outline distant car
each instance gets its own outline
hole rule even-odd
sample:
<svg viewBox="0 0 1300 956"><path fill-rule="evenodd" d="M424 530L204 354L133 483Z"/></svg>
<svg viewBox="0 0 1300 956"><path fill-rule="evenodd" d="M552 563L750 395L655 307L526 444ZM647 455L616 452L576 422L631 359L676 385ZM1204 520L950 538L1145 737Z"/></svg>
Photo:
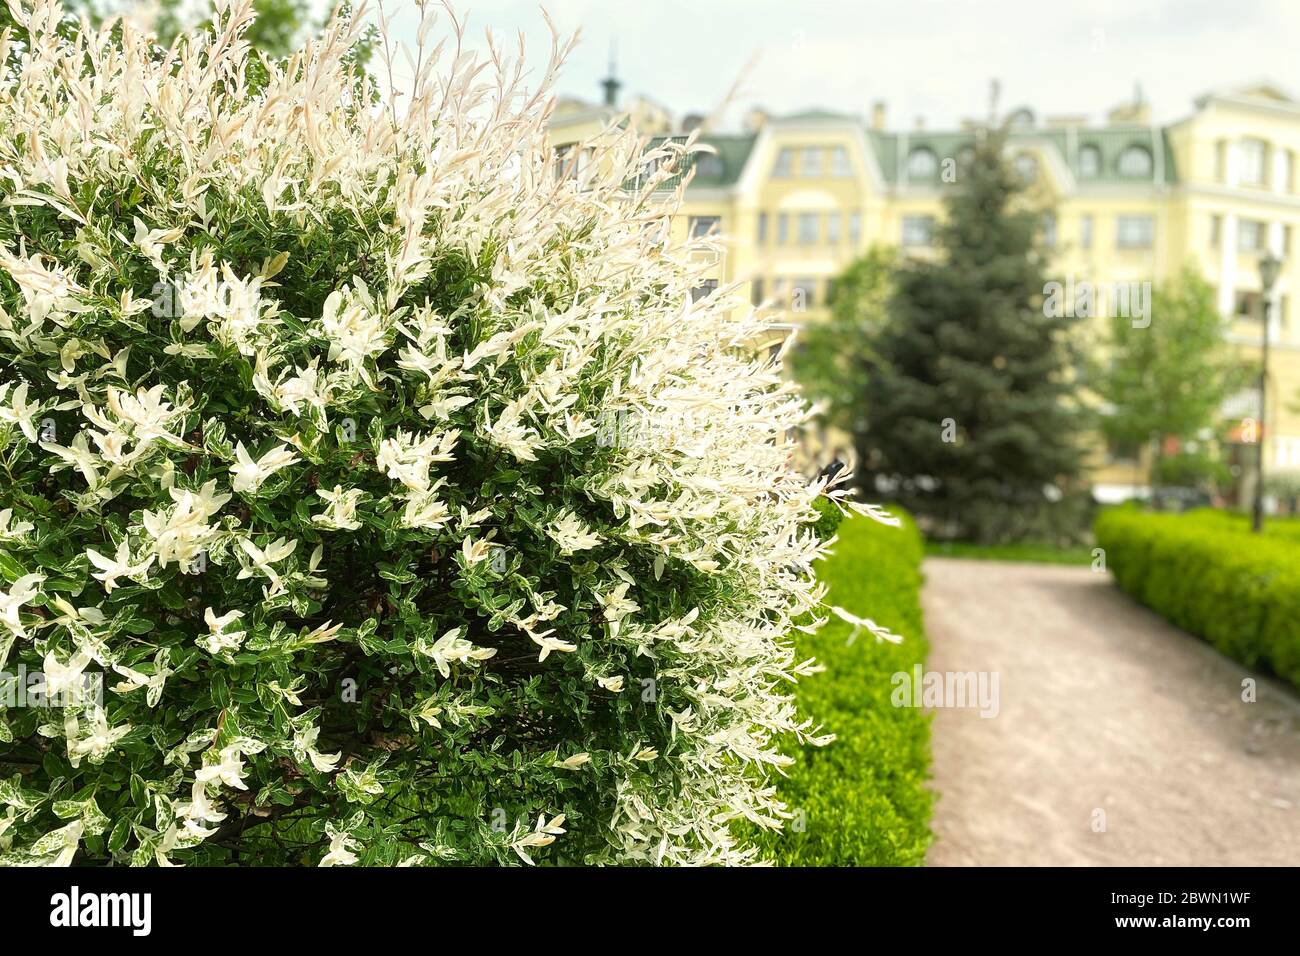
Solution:
<svg viewBox="0 0 1300 956"><path fill-rule="evenodd" d="M1212 504L1212 496L1203 490L1190 487L1170 486L1157 488L1154 494L1154 506L1157 510L1170 511L1183 511L1195 508L1208 507Z"/></svg>

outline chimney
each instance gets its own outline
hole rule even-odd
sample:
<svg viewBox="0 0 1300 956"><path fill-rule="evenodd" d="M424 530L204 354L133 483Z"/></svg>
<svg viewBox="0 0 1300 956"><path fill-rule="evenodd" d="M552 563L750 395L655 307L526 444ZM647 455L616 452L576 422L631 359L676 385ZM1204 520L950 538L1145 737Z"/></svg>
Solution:
<svg viewBox="0 0 1300 956"><path fill-rule="evenodd" d="M877 100L872 104L871 121L871 129L879 131L884 130L886 121L886 103L881 100Z"/></svg>

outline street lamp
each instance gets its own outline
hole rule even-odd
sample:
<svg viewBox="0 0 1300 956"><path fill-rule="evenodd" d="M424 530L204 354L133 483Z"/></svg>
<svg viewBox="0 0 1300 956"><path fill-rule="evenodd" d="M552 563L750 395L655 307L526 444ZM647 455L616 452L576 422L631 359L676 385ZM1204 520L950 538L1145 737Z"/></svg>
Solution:
<svg viewBox="0 0 1300 956"><path fill-rule="evenodd" d="M1262 358L1259 389L1260 401L1257 435L1257 480L1254 492L1252 528L1255 533L1262 532L1263 520L1265 423L1267 400L1267 388L1270 334L1271 291L1278 277L1282 263L1272 252L1268 250L1258 262L1262 291Z"/></svg>

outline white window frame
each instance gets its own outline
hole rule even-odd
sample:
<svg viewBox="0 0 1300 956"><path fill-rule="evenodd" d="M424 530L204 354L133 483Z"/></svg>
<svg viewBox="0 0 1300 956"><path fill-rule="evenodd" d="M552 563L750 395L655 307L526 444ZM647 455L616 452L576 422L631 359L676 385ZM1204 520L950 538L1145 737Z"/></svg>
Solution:
<svg viewBox="0 0 1300 956"><path fill-rule="evenodd" d="M800 178L820 178L824 176L824 148L809 146L800 149Z"/></svg>
<svg viewBox="0 0 1300 956"><path fill-rule="evenodd" d="M821 236L820 214L811 212L798 213L796 224L796 243L801 246L810 246L819 244Z"/></svg>
<svg viewBox="0 0 1300 956"><path fill-rule="evenodd" d="M1124 214L1116 217L1116 248L1126 250L1150 249L1154 246L1155 236L1155 217L1149 214ZM1145 229L1137 228L1137 236L1126 232L1126 226L1131 229L1139 226L1144 223ZM1145 235L1140 234L1145 231Z"/></svg>
<svg viewBox="0 0 1300 956"><path fill-rule="evenodd" d="M1269 150L1267 141L1254 137L1245 137L1238 144L1238 184L1250 187L1262 187L1267 185L1268 176L1267 163Z"/></svg>
<svg viewBox="0 0 1300 956"><path fill-rule="evenodd" d="M722 219L720 215L689 216L689 227L688 236L692 239L702 238L711 235L717 235L721 233Z"/></svg>

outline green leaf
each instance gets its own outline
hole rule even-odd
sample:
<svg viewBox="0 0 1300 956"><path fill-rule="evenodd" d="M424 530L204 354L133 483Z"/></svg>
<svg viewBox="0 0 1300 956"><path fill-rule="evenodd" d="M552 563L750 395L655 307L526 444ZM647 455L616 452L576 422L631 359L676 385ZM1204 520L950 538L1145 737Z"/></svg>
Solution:
<svg viewBox="0 0 1300 956"><path fill-rule="evenodd" d="M17 580L27 574L28 572L24 566L7 552L0 551L0 573L7 581L12 582Z"/></svg>
<svg viewBox="0 0 1300 956"><path fill-rule="evenodd" d="M133 773L130 780L130 789L132 801L141 809L146 809L149 804L149 796L146 783L143 778L137 774Z"/></svg>

